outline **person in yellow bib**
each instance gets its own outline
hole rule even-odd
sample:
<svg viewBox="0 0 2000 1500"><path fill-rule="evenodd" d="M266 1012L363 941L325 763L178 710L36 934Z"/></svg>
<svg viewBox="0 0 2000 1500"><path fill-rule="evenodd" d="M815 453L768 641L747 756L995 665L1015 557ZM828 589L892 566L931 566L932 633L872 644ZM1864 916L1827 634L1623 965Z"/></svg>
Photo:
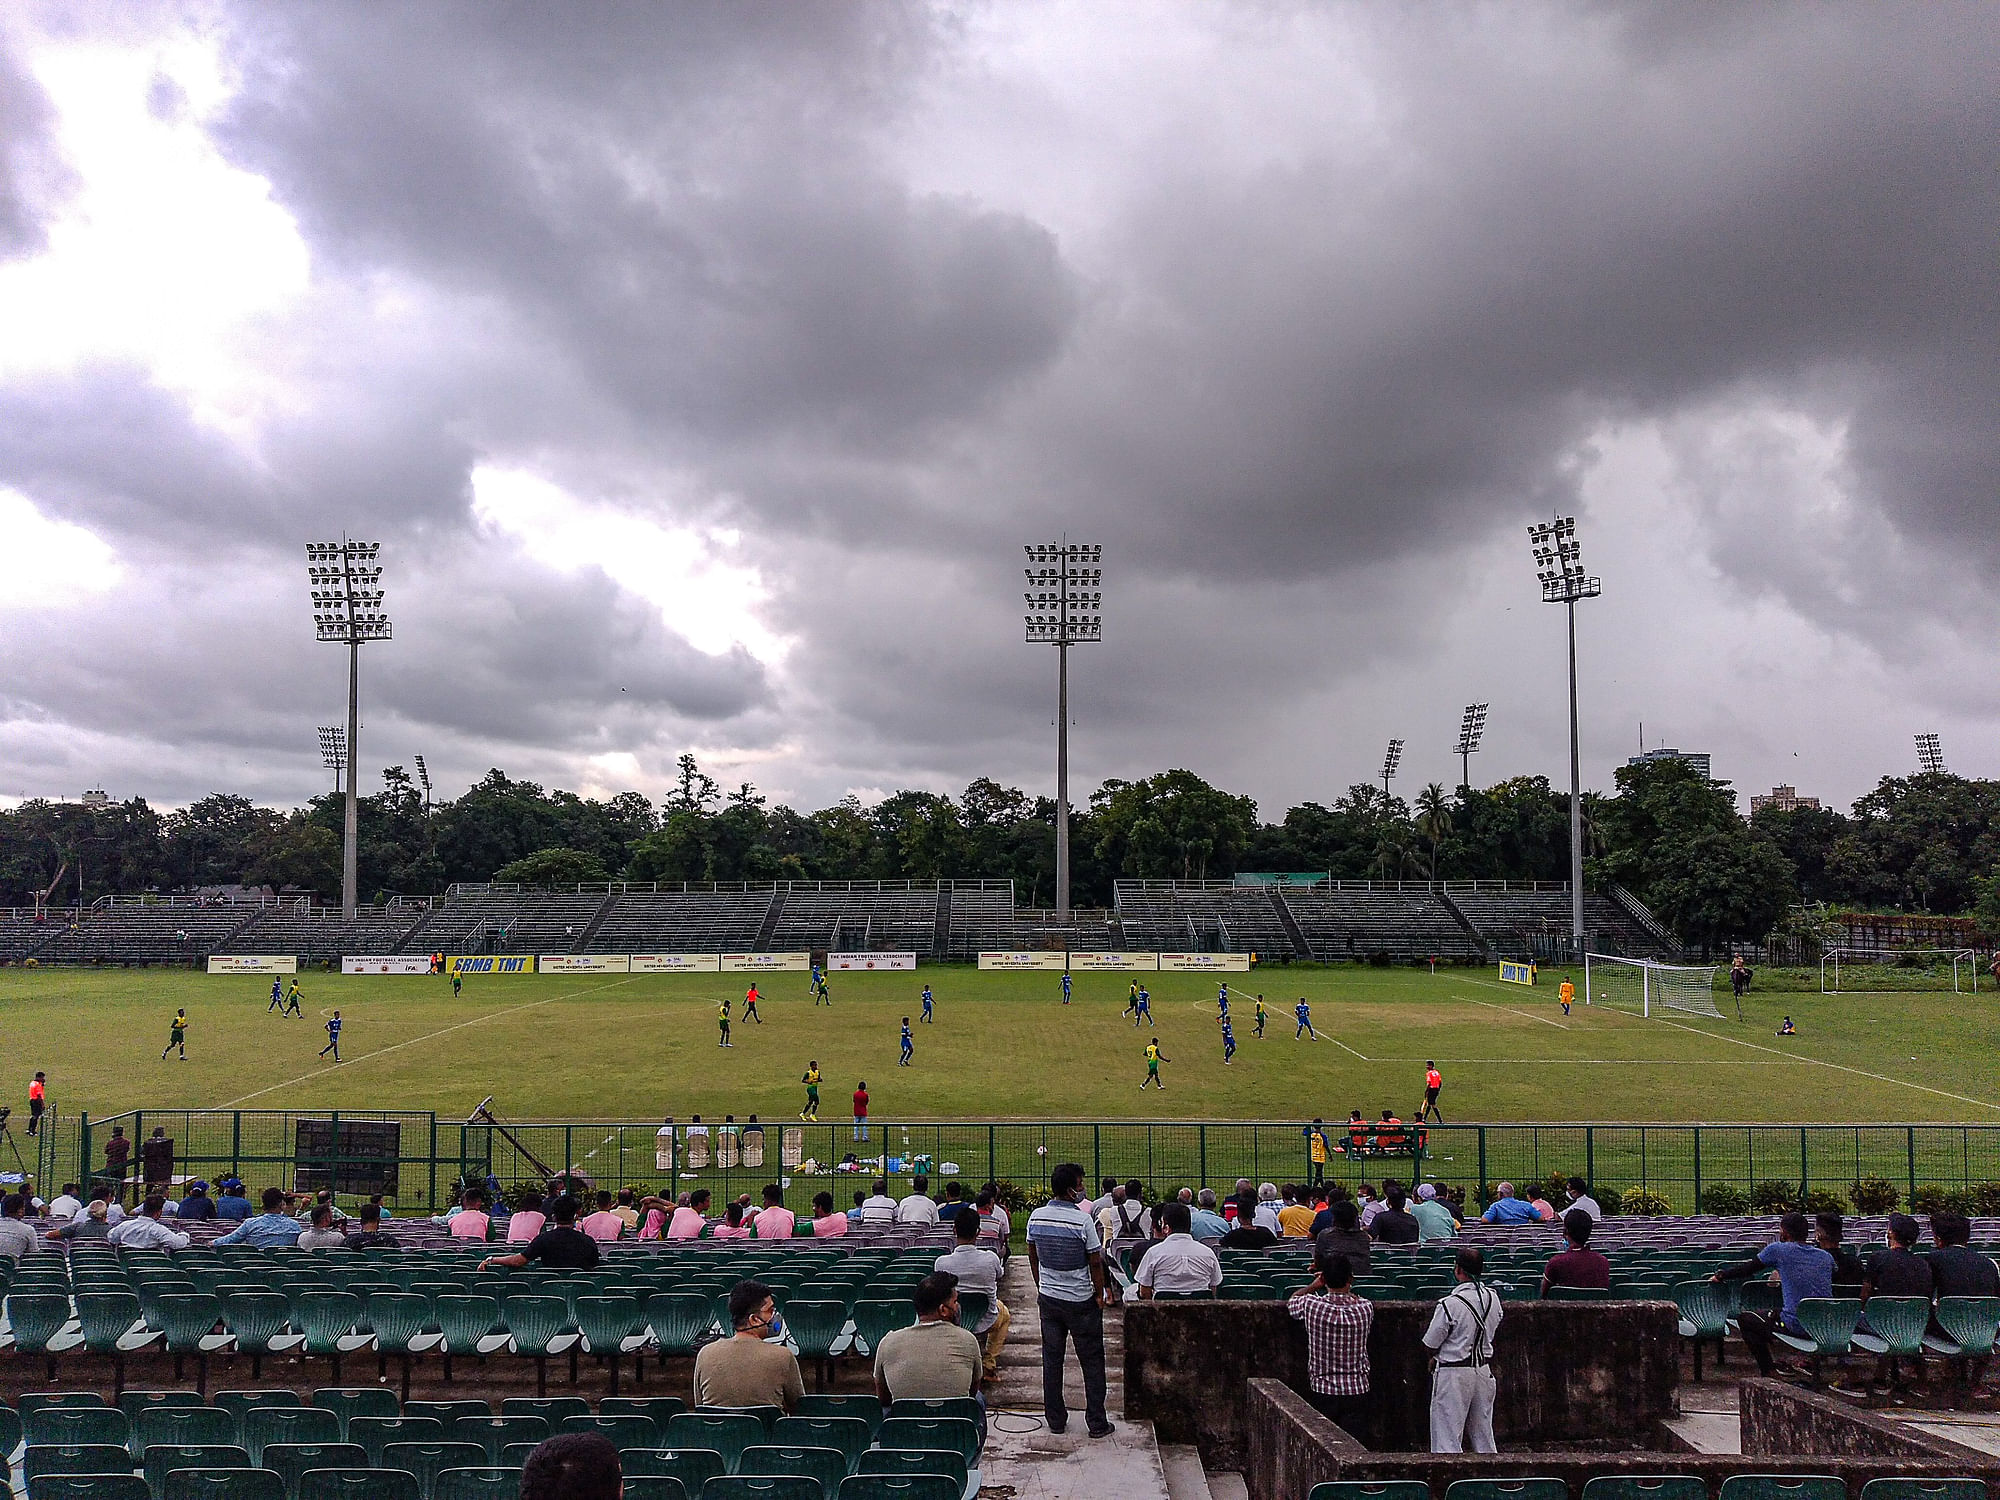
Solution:
<svg viewBox="0 0 2000 1500"><path fill-rule="evenodd" d="M719 1046L728 1048L733 1045L730 1038L731 1026L731 1000L725 996L718 1006Z"/></svg>
<svg viewBox="0 0 2000 1500"><path fill-rule="evenodd" d="M1559 988L1559 998L1562 1011L1565 1017L1570 1016L1575 995L1575 986L1569 979L1565 978Z"/></svg>
<svg viewBox="0 0 2000 1500"><path fill-rule="evenodd" d="M806 1086L807 1094L805 1106L800 1112L800 1119L816 1123L820 1102L820 1088L822 1077L819 1065L816 1060L811 1062L801 1081Z"/></svg>
<svg viewBox="0 0 2000 1500"><path fill-rule="evenodd" d="M186 1061L185 1037L189 1022L186 1010L182 1008L177 1010L170 1023L170 1040L162 1054L163 1061L178 1048L180 1060Z"/></svg>
<svg viewBox="0 0 2000 1500"><path fill-rule="evenodd" d="M1159 1067L1162 1062L1171 1060L1165 1058L1155 1036L1145 1048L1144 1052L1147 1068L1147 1075L1140 1085L1142 1090L1149 1083L1164 1091L1164 1084L1160 1077Z"/></svg>

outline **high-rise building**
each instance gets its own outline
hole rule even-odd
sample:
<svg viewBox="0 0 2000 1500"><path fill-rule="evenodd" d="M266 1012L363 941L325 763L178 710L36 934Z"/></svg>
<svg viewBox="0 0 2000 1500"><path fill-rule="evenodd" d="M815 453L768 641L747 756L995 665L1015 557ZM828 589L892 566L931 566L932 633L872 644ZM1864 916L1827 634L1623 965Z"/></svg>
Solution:
<svg viewBox="0 0 2000 1500"><path fill-rule="evenodd" d="M87 790L82 794L81 801L83 806L94 810L109 808L111 800L107 791L101 788Z"/></svg>
<svg viewBox="0 0 2000 1500"><path fill-rule="evenodd" d="M1774 787L1769 794L1753 796L1750 800L1750 810L1752 814L1767 807L1780 812L1790 812L1802 809L1818 810L1821 806L1820 798L1809 796L1800 796L1792 786L1780 784Z"/></svg>
<svg viewBox="0 0 2000 1500"><path fill-rule="evenodd" d="M1705 752L1691 752L1672 747L1659 747L1628 759L1627 766L1637 766L1660 761L1681 761L1693 768L1704 780L1711 779L1711 756Z"/></svg>

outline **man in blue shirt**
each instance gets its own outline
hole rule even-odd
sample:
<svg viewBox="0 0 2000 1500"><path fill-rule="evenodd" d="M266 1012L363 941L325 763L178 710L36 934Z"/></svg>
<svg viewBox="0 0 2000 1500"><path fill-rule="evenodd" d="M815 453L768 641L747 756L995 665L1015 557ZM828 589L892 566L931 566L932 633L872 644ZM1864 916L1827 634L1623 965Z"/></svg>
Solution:
<svg viewBox="0 0 2000 1500"><path fill-rule="evenodd" d="M244 1185L240 1180L232 1176L220 1180L218 1184L219 1194L216 1204L216 1218L239 1223L251 1217L252 1209L246 1195Z"/></svg>
<svg viewBox="0 0 2000 1500"><path fill-rule="evenodd" d="M926 983L923 987L921 994L921 1021L934 1024L934 997L930 986Z"/></svg>
<svg viewBox="0 0 2000 1500"><path fill-rule="evenodd" d="M1068 1006L1071 1002L1071 994L1072 982L1070 973L1066 970L1063 974L1061 983L1062 993L1062 1003Z"/></svg>
<svg viewBox="0 0 2000 1500"><path fill-rule="evenodd" d="M1196 1240L1212 1247L1230 1232L1230 1226L1226 1218L1218 1211L1216 1194L1213 1189L1204 1188L1199 1193L1191 1213L1191 1233Z"/></svg>
<svg viewBox="0 0 2000 1500"><path fill-rule="evenodd" d="M1799 1302L1806 1298L1826 1298L1832 1295L1833 1256L1810 1242L1812 1225L1804 1213L1793 1211L1780 1218L1780 1241L1766 1246L1756 1257L1713 1273L1712 1283L1749 1278L1776 1269L1781 1282L1782 1310L1777 1316L1748 1309L1738 1314L1739 1331L1765 1377L1776 1369L1771 1350L1777 1328L1797 1334L1804 1333L1797 1317Z"/></svg>
<svg viewBox="0 0 2000 1500"><path fill-rule="evenodd" d="M1113 1293L1107 1293L1098 1226L1078 1202L1084 1180L1084 1168L1074 1163L1061 1163L1050 1174L1051 1202L1031 1212L1026 1227L1030 1272L1037 1285L1042 1341L1044 1416L1051 1433L1065 1431L1069 1414L1063 1393L1065 1343L1073 1339L1084 1380L1087 1431L1092 1438L1108 1437L1115 1429L1107 1415L1102 1305Z"/></svg>
<svg viewBox="0 0 2000 1500"><path fill-rule="evenodd" d="M904 1016L901 1025L899 1066L910 1066L913 1054L913 1038L910 1017Z"/></svg>
<svg viewBox="0 0 2000 1500"><path fill-rule="evenodd" d="M1481 1217L1485 1222L1497 1224L1539 1224L1543 1221L1532 1204L1517 1197L1513 1184L1503 1181L1496 1186L1497 1196Z"/></svg>
<svg viewBox="0 0 2000 1500"><path fill-rule="evenodd" d="M1317 1037L1311 1023L1309 1002L1302 996L1295 1006L1295 1014L1297 1021L1297 1027L1295 1031L1295 1039L1302 1035L1316 1041Z"/></svg>
<svg viewBox="0 0 2000 1500"><path fill-rule="evenodd" d="M263 1213L245 1220L235 1229L217 1238L213 1243L217 1245L245 1244L258 1247L293 1246L297 1243L302 1227L296 1219L285 1213L285 1194L280 1188L266 1188L262 1196Z"/></svg>

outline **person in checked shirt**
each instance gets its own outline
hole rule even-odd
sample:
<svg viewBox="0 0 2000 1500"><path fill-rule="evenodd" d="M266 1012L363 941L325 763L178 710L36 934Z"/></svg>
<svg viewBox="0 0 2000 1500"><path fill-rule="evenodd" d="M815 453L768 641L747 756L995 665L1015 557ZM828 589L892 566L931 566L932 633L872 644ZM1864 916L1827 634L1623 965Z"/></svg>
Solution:
<svg viewBox="0 0 2000 1500"><path fill-rule="evenodd" d="M1352 1268L1346 1255L1332 1254L1319 1263L1314 1282L1288 1300L1289 1315L1305 1325L1308 1347L1309 1399L1317 1409L1359 1441L1368 1442L1368 1415L1371 1374L1368 1345L1373 1318L1372 1302L1352 1292Z"/></svg>

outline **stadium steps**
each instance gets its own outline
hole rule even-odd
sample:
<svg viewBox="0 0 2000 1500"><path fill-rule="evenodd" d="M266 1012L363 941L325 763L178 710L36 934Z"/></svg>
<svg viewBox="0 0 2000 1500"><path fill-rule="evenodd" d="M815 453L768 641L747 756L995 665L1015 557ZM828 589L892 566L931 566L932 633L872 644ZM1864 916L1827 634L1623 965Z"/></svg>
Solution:
<svg viewBox="0 0 2000 1500"><path fill-rule="evenodd" d="M1677 960L1684 956L1681 946L1644 905L1620 884L1612 883L1605 888L1604 894L1609 901L1640 926L1660 945L1665 957L1670 960Z"/></svg>
<svg viewBox="0 0 2000 1500"><path fill-rule="evenodd" d="M572 946L573 953L588 953L598 931L610 914L618 899L615 892L606 896Z"/></svg>
<svg viewBox="0 0 2000 1500"><path fill-rule="evenodd" d="M1493 954L1490 946L1471 921L1443 887L1437 890L1438 901L1477 946L1481 960L1492 961Z"/></svg>
<svg viewBox="0 0 2000 1500"><path fill-rule="evenodd" d="M412 952L425 952L428 946L420 941L440 909L436 904L426 909L419 919L389 951L398 954Z"/></svg>
<svg viewBox="0 0 2000 1500"><path fill-rule="evenodd" d="M951 927L951 891L949 885L941 882L936 890L936 902L933 923L931 950L927 957L942 959L949 951Z"/></svg>
<svg viewBox="0 0 2000 1500"><path fill-rule="evenodd" d="M786 888L778 885L773 891L763 919L753 944L753 951L766 951L782 917L786 898Z"/></svg>
<svg viewBox="0 0 2000 1500"><path fill-rule="evenodd" d="M1309 960L1312 956L1310 946L1292 911L1278 888L1274 886L1265 893L1284 930L1293 952L1294 957L1301 960Z"/></svg>
<svg viewBox="0 0 2000 1500"><path fill-rule="evenodd" d="M1012 1318L1007 1342L1002 1351L994 1399L1003 1409L1041 1411L1042 1401L1041 1333L1036 1294L1025 1250L1011 1256L1000 1292ZM1104 1309L1107 1411L1115 1423L1123 1421L1123 1305ZM1083 1433L1084 1393L1081 1372L1071 1347L1065 1358L1064 1398L1071 1412L1070 1435Z"/></svg>

